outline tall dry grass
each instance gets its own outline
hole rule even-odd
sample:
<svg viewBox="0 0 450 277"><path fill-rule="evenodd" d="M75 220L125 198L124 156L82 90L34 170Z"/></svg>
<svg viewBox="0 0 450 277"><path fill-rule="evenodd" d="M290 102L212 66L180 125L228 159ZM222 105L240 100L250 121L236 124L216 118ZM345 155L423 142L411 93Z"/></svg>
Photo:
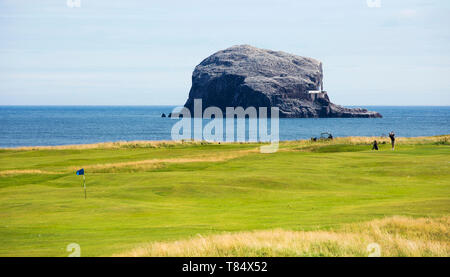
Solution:
<svg viewBox="0 0 450 277"><path fill-rule="evenodd" d="M441 256L448 257L450 253L450 217L434 218L421 218L415 219L407 217L395 216L387 218L374 220L366 223L351 224L334 231L291 231L278 229L274 230L254 231L203 236L199 236L193 238L170 242L157 242L145 244L132 250L115 256L185 256L189 257L200 256L366 256L370 255L391 256Z"/></svg>
<svg viewBox="0 0 450 277"><path fill-rule="evenodd" d="M256 153L259 151L256 149L251 149L247 150L242 150L230 152L217 153L217 155L211 155L207 154L201 155L195 155L191 157L187 158L178 158L156 159L143 160L126 162L122 162L101 164L90 165L83 167L90 172L95 173L99 173L106 172L111 173L122 170L146 170L160 168L166 163L184 163L207 162L218 162L225 161L245 156L251 153ZM70 168L72 171L78 169L75 167Z"/></svg>
<svg viewBox="0 0 450 277"><path fill-rule="evenodd" d="M378 144L386 144L390 145L391 141L390 141L389 137L377 137L374 136L370 137L339 137L332 139L334 140L321 139L317 141L307 140L285 141L280 144L280 151L311 151L319 148L324 146L339 145L372 145L374 140L377 140ZM396 145L427 144L450 145L450 135L439 135L441 136L421 137L400 137L396 138L395 143Z"/></svg>
<svg viewBox="0 0 450 277"><path fill-rule="evenodd" d="M65 174L62 172L58 172L39 170L29 169L26 169L22 170L6 170L0 171L0 176L20 175L25 174L46 174L50 175L59 174Z"/></svg>
<svg viewBox="0 0 450 277"><path fill-rule="evenodd" d="M437 143L448 144L450 141L450 135L439 135L441 136L417 137L400 137L396 138L395 143L398 144L422 144ZM375 139L379 142L384 143L382 142L390 143L390 138L385 136L381 137L339 137L334 139L332 143L361 144L371 144Z"/></svg>
<svg viewBox="0 0 450 277"><path fill-rule="evenodd" d="M287 146L292 145L300 145L323 144L329 145L338 144L349 144L353 145L360 144L371 144L375 140L380 143L390 143L390 138L385 136L366 136L362 137L356 136L349 137L337 137L332 140L319 140L315 142L308 140L284 141L283 144ZM443 144L450 144L450 135L438 135L440 136L416 137L397 137L395 141L396 144L428 144L432 143Z"/></svg>
<svg viewBox="0 0 450 277"><path fill-rule="evenodd" d="M73 150L96 149L109 149L132 148L151 148L170 147L180 145L194 145L217 144L231 144L235 143L242 144L248 142L212 142L188 140L183 140L181 141L127 141L109 142L89 144L54 146L35 146L11 148L0 148L3 150L18 150L22 151L39 150ZM308 138L307 140L285 141L281 142L281 146L304 145L311 145L312 143L331 144L369 144L376 140L381 143L385 142L390 143L389 137L338 137L331 140L325 140L317 142L312 142ZM442 136L420 137L399 137L395 140L397 144L425 144L429 143L450 144L450 135L440 135Z"/></svg>
<svg viewBox="0 0 450 277"><path fill-rule="evenodd" d="M154 148L171 146L178 145L187 145L204 144L209 142L183 141L119 141L115 142L108 142L89 144L70 145L52 146L32 146L28 147L6 148L3 149L7 150L19 150L23 151L38 150L74 150L97 149L109 149L132 148Z"/></svg>

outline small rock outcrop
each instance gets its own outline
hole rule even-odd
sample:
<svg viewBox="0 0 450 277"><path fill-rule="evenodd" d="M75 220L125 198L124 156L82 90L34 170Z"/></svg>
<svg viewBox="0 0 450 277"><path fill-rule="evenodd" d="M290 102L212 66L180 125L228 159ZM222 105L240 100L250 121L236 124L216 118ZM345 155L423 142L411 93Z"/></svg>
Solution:
<svg viewBox="0 0 450 277"><path fill-rule="evenodd" d="M193 112L194 99L202 99L203 109L212 106L220 107L224 113L226 107L279 107L280 117L304 118L313 117L360 117L369 118L382 117L379 113L360 108L350 109L331 103L327 93L323 89L323 78L322 63L315 59L293 55L284 52L261 49L247 45L238 45L215 53L204 60L195 68L192 77L192 86L185 106Z"/></svg>

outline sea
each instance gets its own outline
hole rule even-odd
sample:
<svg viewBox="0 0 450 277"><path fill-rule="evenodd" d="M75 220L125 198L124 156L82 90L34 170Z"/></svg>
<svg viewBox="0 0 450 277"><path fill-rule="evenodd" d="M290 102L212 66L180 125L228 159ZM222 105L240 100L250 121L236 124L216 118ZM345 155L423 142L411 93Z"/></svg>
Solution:
<svg viewBox="0 0 450 277"><path fill-rule="evenodd" d="M174 125L179 119L161 117L162 113L169 114L177 106L0 106L0 148L8 148L30 146L49 146L122 141L149 140L172 140L171 132ZM327 136L330 132L334 137L357 136L385 136L391 131L395 132L397 137L431 136L436 135L450 134L450 106L365 106L368 110L380 112L384 118L292 118L279 120L279 140L286 140L309 139L313 137Z"/></svg>

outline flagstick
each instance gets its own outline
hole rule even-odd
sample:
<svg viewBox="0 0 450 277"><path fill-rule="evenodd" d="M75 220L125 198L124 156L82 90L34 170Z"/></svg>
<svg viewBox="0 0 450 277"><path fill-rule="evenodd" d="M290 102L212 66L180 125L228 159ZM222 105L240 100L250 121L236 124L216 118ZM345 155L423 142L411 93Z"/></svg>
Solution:
<svg viewBox="0 0 450 277"><path fill-rule="evenodd" d="M85 175L83 175L83 182L84 186L85 198L85 200L87 196L86 195L86 188Z"/></svg>

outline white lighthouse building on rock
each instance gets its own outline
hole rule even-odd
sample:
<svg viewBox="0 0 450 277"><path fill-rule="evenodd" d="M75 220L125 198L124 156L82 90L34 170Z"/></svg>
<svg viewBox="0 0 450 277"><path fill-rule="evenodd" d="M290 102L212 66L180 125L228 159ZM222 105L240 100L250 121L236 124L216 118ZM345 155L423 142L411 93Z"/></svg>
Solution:
<svg viewBox="0 0 450 277"><path fill-rule="evenodd" d="M320 85L320 90L318 87L318 90L312 90L308 91L308 93L312 101L314 101L320 98L325 99L329 98L328 97L327 95L327 91L324 91L323 88L323 80Z"/></svg>

